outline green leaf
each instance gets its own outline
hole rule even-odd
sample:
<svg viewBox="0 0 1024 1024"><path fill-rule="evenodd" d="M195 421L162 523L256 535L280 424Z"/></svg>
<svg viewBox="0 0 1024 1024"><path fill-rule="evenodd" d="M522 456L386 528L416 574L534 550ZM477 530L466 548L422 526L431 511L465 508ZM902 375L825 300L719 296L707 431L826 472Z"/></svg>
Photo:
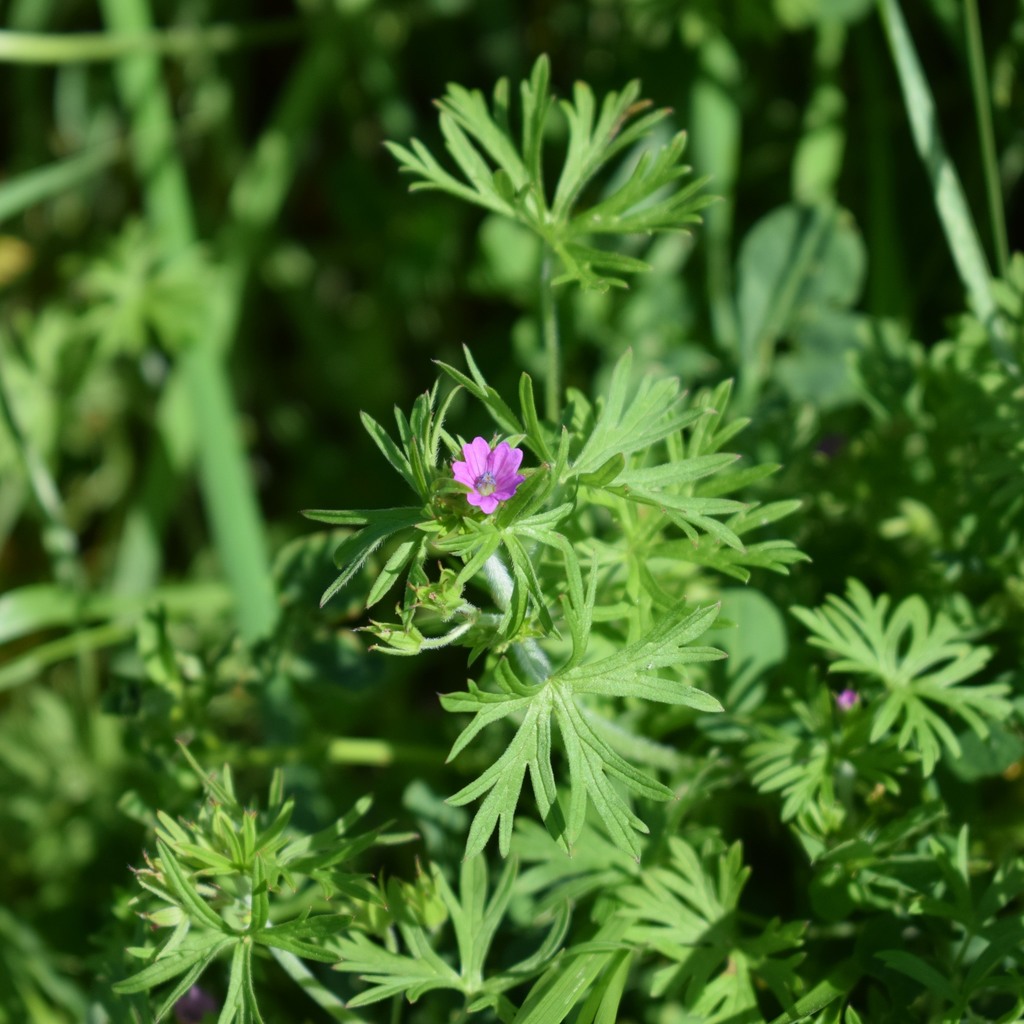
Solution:
<svg viewBox="0 0 1024 1024"><path fill-rule="evenodd" d="M772 1020L770 1024L798 1024L848 994L857 982L859 973L854 961L845 961L832 971L830 975L797 1001L791 1008ZM847 1009L846 1024L852 1024L859 1019L853 1010Z"/></svg>
<svg viewBox="0 0 1024 1024"><path fill-rule="evenodd" d="M125 995L148 990L188 971L190 977L198 977L219 954L236 940L219 932L206 932L192 934L164 957L158 952L153 962L129 978L114 984L114 990Z"/></svg>
<svg viewBox="0 0 1024 1024"><path fill-rule="evenodd" d="M596 421L572 467L572 471L578 475L597 472L611 459L618 455L624 456L646 449L699 419L701 412L683 408L680 386L676 378L644 377L631 396L630 381L632 366L632 351L628 350L616 363L607 394L600 406Z"/></svg>
<svg viewBox="0 0 1024 1024"><path fill-rule="evenodd" d="M592 989L575 1020L575 1024L615 1024L619 1019L618 1011L622 1000L626 984L635 954L630 951L624 950L615 954L609 966Z"/></svg>
<svg viewBox="0 0 1024 1024"><path fill-rule="evenodd" d="M398 447L382 426L366 413L361 411L360 416L363 425L388 462L413 490L418 491L417 481L408 457Z"/></svg>
<svg viewBox="0 0 1024 1024"><path fill-rule="evenodd" d="M954 733L932 706L936 704L962 719L983 739L988 737L989 721L1002 722L1012 713L1012 705L1004 698L1009 688L1003 683L967 686L961 685L982 669L992 655L991 648L973 646L955 624L941 612L932 622L926 602L918 595L909 596L889 614L890 599L885 594L874 601L863 583L850 579L845 600L831 594L822 607L814 610L798 607L791 610L812 634L810 643L828 651L835 659L831 670L861 675L884 685L880 699L871 703L872 743L886 735L902 720L896 740L901 750L911 745L921 756L923 773L930 776L944 746L955 757L961 752Z"/></svg>
<svg viewBox="0 0 1024 1024"><path fill-rule="evenodd" d="M659 669L714 660L725 657L725 653L714 648L686 646L694 639L706 632L718 615L720 605L701 608L687 614L687 602L681 602L642 639L618 652L595 662L571 668L559 677L573 692L636 697L687 706L704 711L721 712L721 704L712 696L694 687L657 675Z"/></svg>
<svg viewBox="0 0 1024 1024"><path fill-rule="evenodd" d="M433 989L448 988L462 991L461 977L431 950L421 928L408 927L403 930L403 937L414 945L415 956L407 956L384 949L359 932L338 940L335 944L341 958L333 969L358 975L371 986L347 1003L352 1008L372 1004L401 994L413 1003L424 993Z"/></svg>
<svg viewBox="0 0 1024 1024"><path fill-rule="evenodd" d="M737 263L738 291L737 302L740 330L738 364L742 368L741 387L747 399L767 381L778 341L804 329L810 316L851 306L859 296L865 274L866 256L863 244L850 214L828 204L806 207L787 205L772 211L753 226L741 245ZM831 368L841 377L830 385L843 398L853 395L841 358L832 357ZM814 347L797 354L812 360L798 373L797 364L791 357L784 378L800 387L800 373L809 372L815 356Z"/></svg>
<svg viewBox="0 0 1024 1024"><path fill-rule="evenodd" d="M222 1005L217 1024L230 1024L237 1019L242 1022L246 1021L247 1015L243 989L245 964L250 947L240 942L234 947L228 985Z"/></svg>
<svg viewBox="0 0 1024 1024"><path fill-rule="evenodd" d="M527 768L531 769L535 795L539 801L549 802L545 790L537 781L542 772L550 772L550 690L545 686L536 698L515 701L526 704L526 714L513 739L503 754L480 777L447 799L454 806L461 806L485 795L481 806L474 817L466 843L465 858L474 857L482 851L495 828L499 827L499 848L503 856L507 856L510 848L513 820ZM469 733L470 738L492 721L509 713L510 707L498 713L484 708L453 747L453 757L457 747L469 741L463 738ZM452 695L445 695L449 700L442 702L447 711L453 709Z"/></svg>
<svg viewBox="0 0 1024 1024"><path fill-rule="evenodd" d="M507 857L515 813L527 772L540 813L552 832L568 848L582 833L588 804L592 804L618 846L636 857L640 853L636 833L648 830L618 789L620 783L632 795L662 801L671 795L670 790L629 763L608 744L583 706L577 703L577 695L636 697L687 706L700 710L722 711L716 698L686 683L661 677L657 670L713 660L724 656L716 649L687 646L707 630L717 614L717 605L687 613L685 603L676 607L640 640L617 653L590 663L583 662L596 578L592 571L589 593L584 595L578 564L569 574L571 599L567 613L575 644L572 658L545 683L534 687L519 680L506 660L498 664L497 679L504 693L490 693L471 684L469 692L443 695L442 706L450 712L474 712L474 718L457 740L448 759L455 757L485 728L515 712L524 716L505 752L480 776L448 799L457 807L482 798L467 839L466 857L480 854L496 828L499 832L499 850ZM556 785L552 762L552 718L558 726L569 767L569 803L564 822L556 798Z"/></svg>
<svg viewBox="0 0 1024 1024"><path fill-rule="evenodd" d="M694 497L677 495L664 491L654 491L615 485L608 490L635 502L657 508L693 541L698 542L697 528L702 529L716 540L743 553L744 548L741 540L730 528L712 517L732 513L745 508L741 503L730 499Z"/></svg>
<svg viewBox="0 0 1024 1024"><path fill-rule="evenodd" d="M690 483L707 476L718 473L722 469L736 461L740 456L726 453L720 453L695 457L651 467L627 469L617 474L616 484L624 488L646 490L666 488Z"/></svg>
<svg viewBox="0 0 1024 1024"><path fill-rule="evenodd" d="M591 943L599 945L612 944L613 948L608 951L578 952L568 951L564 960L557 962L531 989L514 1020L514 1024L557 1024L566 1019L577 1003L612 965L618 962L619 950L613 946L621 941L628 928L628 922L614 917L599 928Z"/></svg>
<svg viewBox="0 0 1024 1024"><path fill-rule="evenodd" d="M904 950L884 950L874 954L890 967L920 983L928 991L937 994L949 1003L954 1004L958 1001L956 991L947 977L919 957Z"/></svg>
<svg viewBox="0 0 1024 1024"><path fill-rule="evenodd" d="M339 959L334 949L327 949L316 943L339 933L350 924L351 917L341 914L322 914L310 916L305 916L255 932L251 938L260 945L281 949L304 958L322 962L333 963Z"/></svg>
<svg viewBox="0 0 1024 1024"><path fill-rule="evenodd" d="M175 901L198 923L200 922L217 931L230 934L231 930L226 923L207 903L197 892L193 884L185 874L170 847L158 840L157 844L162 874Z"/></svg>
<svg viewBox="0 0 1024 1024"><path fill-rule="evenodd" d="M636 883L622 887L618 892L625 905L624 917L633 922L626 937L631 944L650 947L670 963L653 975L651 994L656 999L672 995L680 998L700 1019L727 1020L731 1012L740 1020L759 1007L756 991L763 981L771 983L777 997L785 1003L795 980L792 969L801 958L797 952L805 925L798 923L783 925L774 919L755 931L738 913L739 899L751 871L743 865L741 845L727 847L718 839L709 839L700 851L677 835L668 840L669 857L666 864L645 869Z"/></svg>
<svg viewBox="0 0 1024 1024"><path fill-rule="evenodd" d="M594 472L581 474L579 478L580 484L597 488L604 487L616 480L624 469L626 464L625 456L621 453L616 453Z"/></svg>
<svg viewBox="0 0 1024 1024"><path fill-rule="evenodd" d="M425 518L422 509L410 507L377 510L371 515L365 527L343 541L335 551L334 556L335 564L345 569L321 597L321 607L350 582L373 552L390 536L412 529ZM335 515L340 519L354 514L342 512L333 513L320 511L315 514L306 513L309 518L317 518L321 521L329 521L326 516ZM410 560L415 549L408 550ZM393 570L385 568L385 572L390 574ZM373 591L378 590L375 584Z"/></svg>
<svg viewBox="0 0 1024 1024"><path fill-rule="evenodd" d="M370 608L386 595L411 564L418 564L422 562L425 539L421 536L404 541L397 546L374 583L366 599L365 606Z"/></svg>
<svg viewBox="0 0 1024 1024"><path fill-rule="evenodd" d="M651 149L642 151L627 181L616 191L572 221L574 230L592 232L596 234L667 231L684 232L688 226L701 223L700 211L717 201L717 197L698 194L709 181L707 177L696 180L677 190L674 183L689 174L691 168L678 162L686 145L686 133L679 133L655 154ZM662 189L673 189L672 194L660 199L653 199L654 192Z"/></svg>
<svg viewBox="0 0 1024 1024"><path fill-rule="evenodd" d="M548 463L554 462L554 456L538 417L533 389L532 380L528 374L524 372L520 378L519 392L522 420L525 426L526 437L531 447L541 459Z"/></svg>
<svg viewBox="0 0 1024 1024"><path fill-rule="evenodd" d="M698 221L697 212L710 200L698 194L704 181L678 186L691 170L680 162L686 139L681 132L655 153L650 139L658 123L669 115L668 109L642 113L648 105L637 101L639 82L632 82L620 93L609 93L597 115L594 95L586 84L577 83L572 101L560 104L569 128L569 143L550 209L545 191L542 148L551 104L548 58L539 57L528 81L521 84L524 126L519 147L509 127L509 88L506 79L498 81L490 110L482 93L451 84L438 104L444 142L462 177L449 173L420 141L413 139L409 147L387 143L402 169L418 179L412 187L437 189L516 221L533 231L561 260L564 271L553 283L570 280L598 290L625 285L625 280L603 272L631 274L649 269L648 264L632 256L583 244L583 237L592 234L624 234L679 230ZM636 157L626 174L620 174L611 190L591 209L578 213L577 203L597 174L629 149Z"/></svg>

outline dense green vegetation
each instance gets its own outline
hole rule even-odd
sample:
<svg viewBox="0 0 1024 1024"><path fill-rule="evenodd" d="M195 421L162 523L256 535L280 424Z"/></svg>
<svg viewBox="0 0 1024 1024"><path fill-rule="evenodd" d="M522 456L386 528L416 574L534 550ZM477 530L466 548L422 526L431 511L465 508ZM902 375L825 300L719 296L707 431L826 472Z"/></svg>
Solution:
<svg viewBox="0 0 1024 1024"><path fill-rule="evenodd" d="M600 0L540 3L182 0L8 0L0 37L0 557L0 1024L198 1021L580 1024L1009 1024L1024 1020L1024 782L1024 259L1010 230L1024 175L1024 6L961 0Z"/></svg>

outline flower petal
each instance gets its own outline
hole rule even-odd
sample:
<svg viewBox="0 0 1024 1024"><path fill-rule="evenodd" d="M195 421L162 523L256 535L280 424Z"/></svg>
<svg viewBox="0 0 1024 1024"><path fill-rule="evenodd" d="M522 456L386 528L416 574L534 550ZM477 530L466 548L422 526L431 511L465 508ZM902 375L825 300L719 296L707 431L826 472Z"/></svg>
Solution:
<svg viewBox="0 0 1024 1024"><path fill-rule="evenodd" d="M486 514L494 512L499 503L513 497L519 485L524 482L525 476L516 472L523 460L523 451L511 447L507 441L500 442L493 450L485 438L478 436L461 447L465 459L452 462L452 472L455 480L470 490L466 497L469 504L480 509ZM484 486L480 481L485 475L489 478ZM491 492L481 494L481 490Z"/></svg>
<svg viewBox="0 0 1024 1024"><path fill-rule="evenodd" d="M484 437L477 436L472 442L463 446L463 454L472 474L474 480L489 469L491 454L490 446Z"/></svg>
<svg viewBox="0 0 1024 1024"><path fill-rule="evenodd" d="M480 497L479 506L484 513L489 514L493 513L499 503L499 499L496 493Z"/></svg>
<svg viewBox="0 0 1024 1024"><path fill-rule="evenodd" d="M474 474L471 469L468 462L460 461L455 461L452 466L453 475L455 480L462 484L472 488L479 474Z"/></svg>
<svg viewBox="0 0 1024 1024"><path fill-rule="evenodd" d="M502 490L515 489L526 477L515 471L515 466L511 461L507 461L499 473L495 473L495 490Z"/></svg>
<svg viewBox="0 0 1024 1024"><path fill-rule="evenodd" d="M493 492L493 497L500 501L505 501L513 497L518 487L526 478L520 475L516 475L512 477L501 479L497 481L495 490Z"/></svg>
<svg viewBox="0 0 1024 1024"><path fill-rule="evenodd" d="M507 442L503 441L496 446L492 454L492 470L496 476L503 474L510 461L517 454L521 460L522 454L518 449L512 450ZM511 468L518 468L518 462Z"/></svg>

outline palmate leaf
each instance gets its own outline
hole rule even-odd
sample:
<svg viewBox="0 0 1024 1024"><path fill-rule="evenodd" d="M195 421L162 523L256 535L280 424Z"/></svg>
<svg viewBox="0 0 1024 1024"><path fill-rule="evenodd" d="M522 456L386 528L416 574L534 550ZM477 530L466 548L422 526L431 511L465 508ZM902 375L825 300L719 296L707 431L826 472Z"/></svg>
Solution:
<svg viewBox="0 0 1024 1024"><path fill-rule="evenodd" d="M650 265L632 256L586 244L587 236L680 231L700 221L696 213L712 200L699 194L705 179L679 186L692 170L681 162L687 138L681 131L655 151L651 141L654 128L672 113L639 100L640 82L632 81L622 91L609 93L599 106L586 83L576 83L572 100L559 103L568 125L569 142L553 197L548 198L543 173L542 145L553 102L548 59L542 55L535 63L529 79L521 84L522 126L518 139L510 126L508 81L498 81L490 108L483 94L451 83L438 105L444 142L462 177L449 173L418 138L406 146L391 142L386 144L404 171L416 177L413 189L436 189L524 224L542 238L563 264L563 272L553 283L572 281L596 290L625 286L625 275L648 270ZM637 153L635 164L599 202L581 211L576 207L592 182L615 159Z"/></svg>
<svg viewBox="0 0 1024 1024"><path fill-rule="evenodd" d="M593 805L616 845L637 857L641 849L635 833L648 831L623 793L661 801L672 795L668 789L617 754L594 726L586 706L588 696L631 697L682 705L705 711L722 710L715 698L675 677L664 677L660 671L724 657L717 649L689 645L709 628L718 612L718 605L692 610L681 602L639 640L615 654L589 662L584 661L593 609L595 574L585 595L578 569L569 571L569 596L565 614L572 634L573 654L547 681L535 686L521 680L506 659L499 662L494 676L501 692L486 692L470 680L469 691L441 696L446 711L474 713L474 717L453 746L450 759L458 755L484 728L514 713L523 717L508 748L481 776L448 799L451 804L462 805L483 798L467 838L466 857L480 853L497 827L501 854L508 855L516 809L527 772L542 818L566 849L572 847L583 830L588 805ZM560 806L552 759L552 722L558 727L569 771L569 806Z"/></svg>
<svg viewBox="0 0 1024 1024"><path fill-rule="evenodd" d="M792 514L802 506L799 500L771 502L766 505L754 503L719 524L741 542L739 547L722 543L713 533L709 532L687 542L669 542L665 547L664 554L711 568L744 582L750 579L750 568L760 568L786 575L790 566L810 559L790 541L782 539L767 540L751 544L743 543L744 535Z"/></svg>
<svg viewBox="0 0 1024 1024"><path fill-rule="evenodd" d="M391 890L392 899L412 898L407 906L391 906L397 920L397 929L407 953L384 947L369 936L356 931L337 940L332 947L341 957L334 970L359 975L370 986L348 1003L351 1007L366 1005L397 995L405 995L412 1003L429 990L447 988L461 993L482 1007L514 1008L500 993L544 971L560 949L569 925L568 905L559 910L534 954L510 967L488 974L485 968L490 948L512 898L517 874L516 861L508 860L493 889L489 893L487 862L481 857L462 861L457 895L436 865L419 880L420 893L425 887L439 896L455 935L459 969L452 968L435 950L438 940L437 931L420 922L415 910L416 890Z"/></svg>
<svg viewBox="0 0 1024 1024"><path fill-rule="evenodd" d="M620 189L572 221L574 231L600 233L646 232L661 230L680 230L683 224L699 224L701 219L695 212L714 202L716 197L698 194L709 179L701 178L663 199L647 202L654 193L689 173L690 167L677 163L685 147L686 135L679 132L654 158L649 150L642 154L628 181Z"/></svg>
<svg viewBox="0 0 1024 1024"><path fill-rule="evenodd" d="M791 1003L804 924L768 921L758 934L750 935L741 921L738 901L751 871L742 863L742 849L738 843L727 848L718 840L707 841L699 851L680 837L669 838L669 864L646 869L636 883L617 890L626 907L623 915L631 922L626 940L652 948L671 963L653 974L650 997L661 1000L668 992L676 993L699 1020L711 1022L745 1020L752 1010L757 1014L750 1020L761 1020L757 990L766 984L784 1006Z"/></svg>
<svg viewBox="0 0 1024 1024"><path fill-rule="evenodd" d="M803 833L821 837L835 831L843 824L847 813L846 803L836 795L840 789L852 790L865 797L877 788L898 795L900 788L897 777L906 766L906 756L897 751L892 744L872 744L869 740L870 722L857 712L849 714L838 712L832 694L823 686L812 701L804 702L787 692L785 696L792 714L792 720L780 726L760 724L755 727L757 739L744 749L752 782L761 793L778 792L783 798L781 821L794 821Z"/></svg>
<svg viewBox="0 0 1024 1024"><path fill-rule="evenodd" d="M370 987L348 1002L348 1006L354 1008L375 1003L394 996L403 995L412 1003L427 991L444 988L462 991L462 981L458 973L434 952L422 928L407 926L401 929L403 938L410 949L410 955L392 952L380 946L366 935L355 933L336 942L335 947L341 958L334 969L358 974Z"/></svg>
<svg viewBox="0 0 1024 1024"><path fill-rule="evenodd" d="M688 408L683 404L684 395L678 378L644 377L635 389L631 386L633 357L632 350L627 350L616 363L607 392L599 404L592 426L580 425L586 441L572 463L572 473L579 475L596 472L614 457L644 450L695 423L702 417L702 411ZM580 405L585 401L579 396Z"/></svg>
<svg viewBox="0 0 1024 1024"><path fill-rule="evenodd" d="M142 224L133 220L118 236L105 254L92 260L77 282L77 289L87 304L79 322L85 331L96 336L102 355L107 358L123 353L139 356L153 337L168 351L174 352L202 339L215 312L217 289L209 284L218 271L201 250L194 247L177 252L169 259L166 247Z"/></svg>
<svg viewBox="0 0 1024 1024"><path fill-rule="evenodd" d="M521 415L517 415L489 385L466 350L469 375L442 363L440 368L485 405L498 428L522 437L542 462L513 499L502 506L488 522L465 524L480 535L480 543L467 536L453 538L446 550L478 555L466 564L465 579L498 547L493 527L527 534L525 516L535 516L558 485L576 482L588 488L577 499L607 504L610 496L660 511L666 521L682 530L690 543L674 547L674 558L705 565L744 581L749 578L748 568L761 567L785 574L789 565L807 559L787 540L768 540L746 547L740 537L794 512L800 504L794 501L752 506L724 496L764 479L778 468L772 465L734 469L738 455L720 451L749 421L724 419L732 388L728 380L712 391L699 394L690 406L678 379L646 376L633 385L633 353L629 349L617 360L606 394L593 406L580 392L570 391L572 414L556 448L537 420L530 377L524 373L520 388ZM559 505L559 519L570 513L572 504ZM523 563L509 550L515 571ZM657 536L656 548L673 543ZM533 600L543 618L543 601ZM531 537L552 544L552 538ZM648 465L653 456L663 461ZM506 621L501 635L509 635ZM651 455L663 448L667 454Z"/></svg>
<svg viewBox="0 0 1024 1024"><path fill-rule="evenodd" d="M953 757L960 754L960 744L945 718L934 709L936 705L963 719L983 740L989 733L987 721L1002 721L1012 713L1012 706L1004 697L1009 687L1001 683L967 686L961 685L982 669L993 653L989 647L971 645L952 620L940 613L932 621L925 601L917 594L905 599L889 615L890 599L884 594L875 601L862 583L849 579L846 600L830 594L823 606L813 610L797 607L791 611L813 633L809 643L825 649L835 658L830 670L858 674L882 683L886 691L870 704L872 719L871 742L879 740L898 725L897 742L901 749L909 746L920 754L923 774L930 776L944 746Z"/></svg>
<svg viewBox="0 0 1024 1024"><path fill-rule="evenodd" d="M760 508L723 496L773 473L775 466L762 466L739 470L730 469L740 456L719 451L748 422L742 419L723 422L731 391L731 381L698 396L691 406L685 403L678 379L646 377L634 391L630 382L632 355L628 350L617 363L606 395L594 412L578 397L577 430L584 442L570 469L590 489L594 500L607 502L606 494L658 510L669 524L679 527L694 547L694 557L683 559L702 563L741 579L749 577L745 564L784 571L786 565L804 558L789 542L764 542L748 554L740 535L792 512L799 503L778 503ZM651 447L664 445L665 453L659 462L649 465Z"/></svg>

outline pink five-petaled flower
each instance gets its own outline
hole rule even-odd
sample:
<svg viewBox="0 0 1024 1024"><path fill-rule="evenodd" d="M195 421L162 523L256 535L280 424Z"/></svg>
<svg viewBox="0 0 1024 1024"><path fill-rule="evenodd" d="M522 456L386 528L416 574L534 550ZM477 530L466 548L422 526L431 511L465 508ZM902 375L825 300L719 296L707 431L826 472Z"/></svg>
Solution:
<svg viewBox="0 0 1024 1024"><path fill-rule="evenodd" d="M860 696L858 692L850 688L847 688L836 694L834 699L839 710L845 712L852 710L860 701Z"/></svg>
<svg viewBox="0 0 1024 1024"><path fill-rule="evenodd" d="M523 454L521 450L512 447L504 440L492 450L485 438L477 436L472 442L464 445L462 450L465 461L454 461L453 466L454 479L470 489L467 499L471 505L477 506L486 514L492 513L500 502L510 499L525 477L517 472L522 460Z"/></svg>

